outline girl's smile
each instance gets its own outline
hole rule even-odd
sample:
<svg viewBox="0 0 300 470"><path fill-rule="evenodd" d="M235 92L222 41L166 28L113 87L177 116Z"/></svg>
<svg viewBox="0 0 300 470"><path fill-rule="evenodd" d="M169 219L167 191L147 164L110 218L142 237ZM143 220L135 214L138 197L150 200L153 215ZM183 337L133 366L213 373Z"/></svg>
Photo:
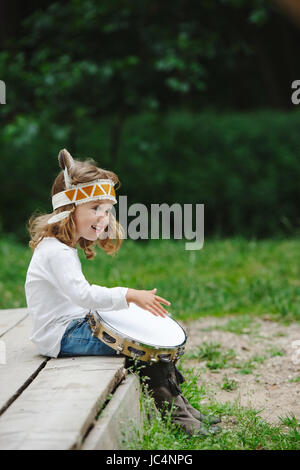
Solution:
<svg viewBox="0 0 300 470"><path fill-rule="evenodd" d="M81 237L91 241L95 241L104 230L105 230L109 223L109 215L112 209L113 203L109 201L91 201L91 202L80 204L76 207L75 214L76 236L76 243Z"/></svg>

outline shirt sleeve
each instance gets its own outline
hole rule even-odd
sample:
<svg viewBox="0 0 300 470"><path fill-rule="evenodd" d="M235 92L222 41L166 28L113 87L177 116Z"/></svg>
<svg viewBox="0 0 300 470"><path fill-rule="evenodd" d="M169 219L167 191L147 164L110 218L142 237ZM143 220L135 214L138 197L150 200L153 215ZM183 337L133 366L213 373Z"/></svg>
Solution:
<svg viewBox="0 0 300 470"><path fill-rule="evenodd" d="M100 309L104 311L118 310L130 308L126 300L126 296L128 289L127 287L119 287L109 288L96 285L90 285L83 275L79 259L77 260L73 253L68 250L60 250L50 257L49 261L51 270L59 289L75 303L84 308L91 309Z"/></svg>

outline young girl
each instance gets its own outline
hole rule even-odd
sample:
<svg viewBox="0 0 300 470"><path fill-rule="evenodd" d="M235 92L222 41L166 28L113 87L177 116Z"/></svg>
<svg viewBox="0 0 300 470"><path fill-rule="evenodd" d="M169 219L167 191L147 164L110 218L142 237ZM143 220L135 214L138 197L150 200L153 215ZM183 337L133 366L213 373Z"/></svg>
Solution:
<svg viewBox="0 0 300 470"><path fill-rule="evenodd" d="M155 294L156 290L138 290L125 287L109 288L97 285L90 285L83 275L76 247L80 246L88 260L95 256L95 245L111 256L120 249L125 232L112 213L113 205L117 203L114 187L120 181L115 173L97 167L93 160L77 161L64 148L58 155L59 164L62 170L55 179L51 190L54 213L30 218L28 227L31 238L29 245L34 252L27 272L25 287L27 305L33 322L32 339L40 354L51 357L58 357L82 355L115 355L116 351L93 335L86 316L97 309L104 311L115 311L127 309L129 315L131 302L155 315L165 317L168 313L161 304L168 306L171 302ZM148 384L158 408L162 409L165 401L172 410L172 420L190 435L206 435L220 431L215 425L208 429L202 424L202 420L209 425L219 422L219 418L207 417L191 406L182 394L179 385L184 379L173 363L160 362L151 365L139 361L143 368L138 367ZM126 363L129 367L133 362L126 358Z"/></svg>

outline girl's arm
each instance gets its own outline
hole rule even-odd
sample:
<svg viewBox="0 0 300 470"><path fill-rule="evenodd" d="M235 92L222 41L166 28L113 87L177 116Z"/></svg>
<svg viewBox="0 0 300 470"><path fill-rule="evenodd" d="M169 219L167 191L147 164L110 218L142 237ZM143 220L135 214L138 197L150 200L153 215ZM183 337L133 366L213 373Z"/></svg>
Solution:
<svg viewBox="0 0 300 470"><path fill-rule="evenodd" d="M50 268L53 275L52 280L58 289L68 297L76 304L87 309L101 309L105 311L119 310L129 308L128 304L126 300L126 296L128 289L127 287L117 287L109 288L98 285L90 285L83 275L79 260L75 259L73 254L67 249L61 249L49 257Z"/></svg>

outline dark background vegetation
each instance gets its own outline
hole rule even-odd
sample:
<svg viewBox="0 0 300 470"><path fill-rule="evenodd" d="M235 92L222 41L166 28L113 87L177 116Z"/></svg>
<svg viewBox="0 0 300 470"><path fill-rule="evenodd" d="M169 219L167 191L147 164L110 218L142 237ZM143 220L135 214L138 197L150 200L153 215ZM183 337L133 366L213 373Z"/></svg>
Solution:
<svg viewBox="0 0 300 470"><path fill-rule="evenodd" d="M75 158L93 157L101 166L117 173L122 184L119 194L128 195L128 203L205 203L205 234L223 236L241 235L253 238L292 236L299 233L299 179L300 175L299 150L300 111L291 102L291 83L300 77L299 53L300 31L271 1L223 0L185 1L74 0L63 2L31 1L19 2L13 0L2 5L3 14L0 18L0 79L5 81L7 89L6 104L0 106L1 203L0 229L3 234L11 234L24 243L29 239L24 226L33 211L51 212L50 188L58 170L57 155L61 148L67 148Z"/></svg>

